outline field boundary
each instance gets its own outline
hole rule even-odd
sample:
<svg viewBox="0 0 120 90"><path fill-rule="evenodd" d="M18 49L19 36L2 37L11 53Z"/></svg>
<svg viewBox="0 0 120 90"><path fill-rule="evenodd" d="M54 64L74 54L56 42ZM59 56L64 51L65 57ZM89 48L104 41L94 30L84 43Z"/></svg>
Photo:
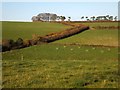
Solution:
<svg viewBox="0 0 120 90"><path fill-rule="evenodd" d="M11 40L3 40L2 42L2 46L1 44L2 48L1 52L2 50L2 52L7 51L14 50L15 49L19 49L31 46L36 45L47 43L48 43L61 39L69 37L82 32L89 29L89 26L81 25L74 25L69 23L63 22L62 23L62 24L69 25L69 26L73 26L73 28L67 29L63 31L55 33L53 33L49 34L42 37L38 35L34 35L33 38L34 39L24 41L22 38L18 38L18 40L17 41Z"/></svg>

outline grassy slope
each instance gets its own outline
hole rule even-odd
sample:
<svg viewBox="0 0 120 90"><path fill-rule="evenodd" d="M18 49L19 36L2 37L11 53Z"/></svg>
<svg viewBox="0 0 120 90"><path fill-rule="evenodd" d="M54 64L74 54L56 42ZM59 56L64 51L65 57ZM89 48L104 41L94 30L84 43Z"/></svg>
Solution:
<svg viewBox="0 0 120 90"><path fill-rule="evenodd" d="M85 45L83 44L92 45L99 45L114 46L118 46L118 32L117 28L116 30L96 30L96 29L94 30L90 29L86 31L79 34L75 35L71 37L56 41L57 42L52 42L55 43L60 43L64 44L69 43L67 44L73 43L77 43L81 44ZM95 23L73 23L76 24L83 24L91 26L89 27L104 26L116 26L119 24L116 22L99 22Z"/></svg>
<svg viewBox="0 0 120 90"><path fill-rule="evenodd" d="M62 87L72 87L70 88L78 87L76 88L85 87L99 88L108 87L118 87L118 73L117 75L118 68L117 70L118 64L118 50L117 48L103 47L81 46L68 46L64 47L64 45L55 44L51 44L43 45L30 47L18 50L9 51L3 53L3 87L9 87L7 88L14 87L25 87L44 88L57 87L55 88ZM99 43L103 43L103 41L99 41L99 39L95 41L94 41L98 35L100 39L101 35L103 40L104 40L106 39L104 38L112 37L111 41L113 43L117 41L116 34L117 36L117 31L112 31L114 30L106 31L92 30L90 31L86 31L80 34L70 37L72 39L66 38L69 39L65 41L63 40L57 41L57 43L80 43L78 42L82 39L81 38L86 38L84 42L91 42L88 40L94 40L93 44ZM107 45L109 40L108 40L103 44L107 43ZM17 36L13 36L14 40ZM26 24L25 27L23 28L26 28ZM43 34L42 32L39 33ZM65 27L60 27L63 28ZM47 32L48 34L48 29Z"/></svg>
<svg viewBox="0 0 120 90"><path fill-rule="evenodd" d="M50 88L50 87L54 88L61 87L71 87L73 88L78 87L76 88L85 87L100 87L98 88L107 87L117 87L117 82L118 84L117 77L118 79L117 70L118 63L117 58L117 48L101 47L81 46L68 46L64 47L63 45L59 45L47 44L48 45L35 46L19 50L16 50L8 52L4 52L3 55L3 87L34 87L39 88L41 87L46 88ZM84 86L87 82L88 84Z"/></svg>
<svg viewBox="0 0 120 90"><path fill-rule="evenodd" d="M37 59L39 60L20 60L18 61L14 60L10 60L10 62L6 61L3 62L3 87L10 88L82 88L86 87L97 88L114 88L118 87L118 75L117 70L118 64L119 63L114 60L106 60L106 62L99 60L96 63L96 60L68 60L70 61L64 60L41 60ZM87 85L84 84L88 83L87 84Z"/></svg>
<svg viewBox="0 0 120 90"><path fill-rule="evenodd" d="M54 32L58 32L62 30L65 30L66 28L70 28L70 26L66 26L62 24L53 23L45 22L2 22L2 27L3 31L2 29L3 37L1 38L6 39L18 39L20 37L24 39L31 39L33 34L37 34L43 36L50 33Z"/></svg>
<svg viewBox="0 0 120 90"><path fill-rule="evenodd" d="M75 60L73 59L78 60L94 60L92 59L99 60L113 59L117 60L117 48L103 47L98 47L86 46L68 45L66 46L54 44L45 44L47 45L43 44L45 45L34 46L18 50L13 50L9 52L10 51L6 52L3 52L3 59L7 60L11 60L13 59L17 60L21 60L21 55L23 55L24 59L39 60L37 59L41 60L43 59L50 60ZM95 47L95 51L94 49Z"/></svg>
<svg viewBox="0 0 120 90"><path fill-rule="evenodd" d="M81 24L89 25L90 27L103 26L118 26L119 25L118 22L86 22ZM73 24L79 25L81 23L75 23Z"/></svg>
<svg viewBox="0 0 120 90"><path fill-rule="evenodd" d="M53 42L54 43L60 43L64 44L77 43L83 45L85 44L90 45L99 45L114 46L118 46L118 30L88 30L86 31L81 33L68 38L63 39Z"/></svg>

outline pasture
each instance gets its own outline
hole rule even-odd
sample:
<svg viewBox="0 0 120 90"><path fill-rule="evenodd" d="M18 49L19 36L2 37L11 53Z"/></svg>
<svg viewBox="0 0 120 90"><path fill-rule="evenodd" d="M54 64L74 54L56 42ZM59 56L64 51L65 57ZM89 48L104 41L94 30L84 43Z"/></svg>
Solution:
<svg viewBox="0 0 120 90"><path fill-rule="evenodd" d="M103 26L120 26L118 23L119 22L82 22L84 23L80 22L83 24L91 26L90 27ZM79 25L80 23L75 22L74 24Z"/></svg>
<svg viewBox="0 0 120 90"><path fill-rule="evenodd" d="M53 42L54 43L69 44L73 43L74 44L78 43L76 44L88 45L97 45L112 46L118 46L118 30L88 30L86 31L81 33L74 36L71 36L71 37L60 40Z"/></svg>
<svg viewBox="0 0 120 90"><path fill-rule="evenodd" d="M54 43L69 44L74 44L89 45L97 45L112 46L118 46L118 29L113 29L107 30L109 29L105 30L107 29L94 29L95 27L100 26L108 26L106 27L111 26L118 26L118 22L86 22L82 23L72 23L76 25L82 24L87 25L91 28L90 29L86 31L76 35L72 36L71 37L56 41L57 42L52 42Z"/></svg>
<svg viewBox="0 0 120 90"><path fill-rule="evenodd" d="M56 23L44 22L33 22L35 23L31 22L2 22L2 39L11 39L15 40L19 38L27 39L31 39L33 34L37 34L38 35L43 36L50 33L57 32L64 30L71 27L72 26L68 26L61 24Z"/></svg>
<svg viewBox="0 0 120 90"><path fill-rule="evenodd" d="M118 35L117 37L118 30L88 30L81 33L68 38L63 39L47 44L43 44L41 45L28 47L23 49L13 50L5 52L2 53L3 73L3 88L117 88L118 86L118 77L119 79L118 70ZM19 37L26 39L27 38L31 38L32 34L36 34L45 35L52 32L58 32L65 29L70 28L70 26L66 26L62 24L55 23L39 22L34 23L16 22L3 22L3 39L16 39ZM113 22L109 25L111 25L115 26L118 23L114 22ZM90 27L93 25L95 27L94 23L89 23L87 24L91 24ZM108 25L109 23L110 22L105 22L104 25ZM20 26L19 25L19 23L21 28L16 28ZM82 24L86 25L86 22ZM100 22L99 25L103 25ZM51 29L48 28L53 28Z"/></svg>

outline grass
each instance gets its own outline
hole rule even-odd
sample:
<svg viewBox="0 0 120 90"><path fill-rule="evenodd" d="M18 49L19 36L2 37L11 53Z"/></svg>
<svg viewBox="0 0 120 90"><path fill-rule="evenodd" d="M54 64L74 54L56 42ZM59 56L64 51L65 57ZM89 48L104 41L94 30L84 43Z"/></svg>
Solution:
<svg viewBox="0 0 120 90"><path fill-rule="evenodd" d="M38 60L44 60L42 59L47 60L94 60L92 59L99 60L106 60L113 59L117 60L117 48L104 47L100 47L84 46L69 46L69 45L65 47L62 45L51 44L47 45L47 44L45 45L35 46L22 49L8 51L9 52L4 52L2 55L3 61L5 58L5 60L9 59L8 60L16 59L14 60L21 60L22 54L25 60L26 59L30 59L28 60L32 59L36 60L40 59ZM102 52L103 50L103 54ZM33 53L34 51L34 55Z"/></svg>
<svg viewBox="0 0 120 90"><path fill-rule="evenodd" d="M26 60L22 61L20 60L18 61L14 60L10 60L10 62L6 61L3 61L3 71L4 69L3 76L3 87L6 88L87 88L85 87L90 88L117 88L118 86L118 79L117 66L118 66L116 61L112 60L110 60L106 62L104 62L100 60L96 62L96 60L68 60L70 61L64 60L60 60L62 61L56 60Z"/></svg>
<svg viewBox="0 0 120 90"><path fill-rule="evenodd" d="M68 28L70 28L70 26L68 26L61 24L56 23L44 22L2 22L2 36L3 34L2 38L5 39L13 39L15 40L19 38L27 39L31 39L33 34L36 34L42 36L46 35L50 33L57 32L64 30Z"/></svg>
<svg viewBox="0 0 120 90"><path fill-rule="evenodd" d="M116 47L118 43L118 30L88 30L86 31L81 33L65 39L59 40L49 44L45 44L37 46L33 46L22 49L8 51L2 53L2 66L3 73L2 71L3 88L117 88L118 86L118 77L119 79L118 70L118 47ZM3 22L3 39L17 39L19 36L25 39L26 39L32 38L32 34L36 34L45 35L49 33L54 32L60 31L71 27L60 24L43 22L43 23L39 22L35 23L29 22L31 23L21 22ZM116 25L116 23L112 23L106 22L104 23L87 23L91 26L104 25ZM91 45L105 45L103 46L89 46ZM71 44L80 44L78 45L69 45Z"/></svg>
<svg viewBox="0 0 120 90"><path fill-rule="evenodd" d="M64 44L77 43L83 45L98 45L113 46L118 46L118 30L88 30L86 31L81 33L68 38L63 39L53 42L54 43L60 43Z"/></svg>
<svg viewBox="0 0 120 90"><path fill-rule="evenodd" d="M83 24L87 25L91 27L102 26L118 26L119 25L118 22L87 22L83 23L75 23L73 24L80 25L78 24Z"/></svg>
<svg viewBox="0 0 120 90"><path fill-rule="evenodd" d="M118 65L117 48L103 47L80 46L68 46L49 44L45 45L35 46L19 50L15 50L13 51L3 53L3 87L8 88L20 87L27 88L78 88L92 87L96 88L113 87L115 88L119 86L117 86L118 80L118 73L117 75L118 68L117 70Z"/></svg>
<svg viewBox="0 0 120 90"><path fill-rule="evenodd" d="M70 44L72 43L72 44L76 43L74 44L89 45L97 45L112 46L118 46L118 31L120 31L116 29L114 30L104 30L96 29L92 29L92 27L103 26L118 26L118 22L88 22L84 23L73 23L77 25L80 24L88 25L90 28L90 29L86 31L81 33L68 38L63 39L59 40L58 40L52 43Z"/></svg>

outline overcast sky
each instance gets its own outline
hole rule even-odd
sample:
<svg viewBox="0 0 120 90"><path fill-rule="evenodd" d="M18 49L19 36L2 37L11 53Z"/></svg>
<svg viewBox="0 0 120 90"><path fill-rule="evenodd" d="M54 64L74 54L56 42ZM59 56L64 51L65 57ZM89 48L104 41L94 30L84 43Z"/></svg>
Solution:
<svg viewBox="0 0 120 90"><path fill-rule="evenodd" d="M89 16L87 17L91 16L108 15L118 16L118 2L3 2L2 5L2 20L5 21L11 20L14 21L31 21L31 17L39 14L40 13L54 13L58 15L63 15L67 17L71 16L72 20L81 20L79 19L83 16ZM1 4L0 7L1 9Z"/></svg>

